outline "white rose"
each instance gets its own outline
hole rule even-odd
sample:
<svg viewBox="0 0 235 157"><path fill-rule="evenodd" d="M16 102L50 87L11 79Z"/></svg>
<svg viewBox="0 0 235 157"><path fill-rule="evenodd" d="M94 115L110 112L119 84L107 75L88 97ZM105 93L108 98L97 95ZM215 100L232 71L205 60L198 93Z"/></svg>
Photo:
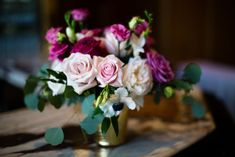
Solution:
<svg viewBox="0 0 235 157"><path fill-rule="evenodd" d="M68 85L73 87L76 93L81 94L86 90L91 88L97 85L97 83L95 79L97 73L95 68L94 68L92 60L90 55L88 54L76 53L72 53L68 58L64 59L63 64L64 72L67 77Z"/></svg>
<svg viewBox="0 0 235 157"><path fill-rule="evenodd" d="M50 82L52 81L48 81L47 83L49 88L52 90L52 94L53 96L61 94L64 92L66 86L65 85L65 84ZM62 66L62 62L58 60L56 60L52 63L51 68L51 69L58 72L62 72L63 71ZM50 75L50 79L58 80L54 77L52 75L51 77Z"/></svg>
<svg viewBox="0 0 235 157"><path fill-rule="evenodd" d="M135 101L138 106L137 105L137 110L139 105L140 106L144 105L143 104L143 96L147 94L151 89L153 84L151 71L150 70L147 64L145 59L142 59L138 56L134 58L130 58L129 62L128 63L124 68L124 84L130 92L132 97Z"/></svg>

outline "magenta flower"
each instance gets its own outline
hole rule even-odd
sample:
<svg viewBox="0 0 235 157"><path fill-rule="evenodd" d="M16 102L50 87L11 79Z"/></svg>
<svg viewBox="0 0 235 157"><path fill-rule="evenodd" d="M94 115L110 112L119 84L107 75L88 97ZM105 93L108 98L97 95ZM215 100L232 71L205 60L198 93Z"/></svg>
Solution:
<svg viewBox="0 0 235 157"><path fill-rule="evenodd" d="M151 53L151 51L147 53L147 63L150 67L153 77L157 82L162 83L166 83L170 81L174 78L174 74L171 69L169 61L168 61L161 55L157 53L152 51Z"/></svg>
<svg viewBox="0 0 235 157"><path fill-rule="evenodd" d="M144 21L145 22L139 23L135 26L134 32L138 35L141 35L142 33L143 32L147 30L145 29L147 29L149 25L148 22Z"/></svg>
<svg viewBox="0 0 235 157"><path fill-rule="evenodd" d="M86 54L90 54L92 56L96 55L97 56L102 56L103 54L102 48L100 46L100 41L95 40L93 37L87 37L83 38L76 43L75 44L71 52L74 53L80 52L81 53Z"/></svg>
<svg viewBox="0 0 235 157"><path fill-rule="evenodd" d="M86 9L75 9L71 11L72 18L76 21L83 21L88 17L89 13L90 12Z"/></svg>
<svg viewBox="0 0 235 157"><path fill-rule="evenodd" d="M49 49L49 60L53 60L57 59L62 60L64 59L64 56L69 47L67 44L53 44Z"/></svg>
<svg viewBox="0 0 235 157"><path fill-rule="evenodd" d="M130 38L130 32L124 25L120 24L113 24L110 28L110 30L114 35L116 39L120 42L124 41Z"/></svg>
<svg viewBox="0 0 235 157"><path fill-rule="evenodd" d="M60 32L62 28L60 27L56 28L50 28L47 32L45 36L45 38L50 44L54 44L58 43L57 36L58 32Z"/></svg>
<svg viewBox="0 0 235 157"><path fill-rule="evenodd" d="M94 36L98 36L102 34L102 29L96 28L97 29L92 29L88 30L90 29L85 29L81 30L81 33L85 35Z"/></svg>

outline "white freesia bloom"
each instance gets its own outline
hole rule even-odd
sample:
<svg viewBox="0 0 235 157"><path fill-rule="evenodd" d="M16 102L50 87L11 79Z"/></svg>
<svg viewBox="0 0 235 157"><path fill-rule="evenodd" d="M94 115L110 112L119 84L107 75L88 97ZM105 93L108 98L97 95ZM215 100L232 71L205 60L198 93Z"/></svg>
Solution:
<svg viewBox="0 0 235 157"><path fill-rule="evenodd" d="M97 72L93 65L93 62L90 55L88 54L76 53L72 53L68 58L64 59L63 64L64 72L67 77L67 83L68 85L73 87L75 92L79 94L79 95L83 93L84 91L93 87L97 85L95 78L97 74Z"/></svg>
<svg viewBox="0 0 235 157"><path fill-rule="evenodd" d="M52 94L53 96L61 94L64 92L66 86L65 85L65 84L50 82L52 81L48 81L47 83L49 88L52 90ZM63 71L62 66L62 62L58 61L60 60L56 60L52 63L51 68L51 69L58 72L62 72ZM57 80L54 76L50 76L50 79Z"/></svg>
<svg viewBox="0 0 235 157"><path fill-rule="evenodd" d="M136 36L133 32L132 35L130 39L130 43L133 49L133 55L135 56L139 56L140 53L144 53L144 48L143 48L146 42L146 40L144 36L144 35L139 36L141 37Z"/></svg>
<svg viewBox="0 0 235 157"><path fill-rule="evenodd" d="M124 68L124 84L130 92L131 96L137 104L137 109L141 106L143 106L143 96L147 94L151 90L153 83L152 79L152 75L148 65L147 66L146 61L145 59L141 59L140 56L136 56L138 57L130 58L130 59L128 63Z"/></svg>
<svg viewBox="0 0 235 157"><path fill-rule="evenodd" d="M110 54L114 54L114 55L123 57L129 54L129 53L126 49L125 50L126 46L127 41L120 42L119 49L118 51L118 41L113 34L114 33L109 32L111 31L106 31L105 34L105 40L104 38L105 47L107 48L108 52L112 53Z"/></svg>
<svg viewBox="0 0 235 157"><path fill-rule="evenodd" d="M118 116L121 112L121 110L114 110L114 105L122 104L127 106L129 109L134 110L136 108L136 104L131 97L128 97L128 90L127 92L126 88L120 87L115 92L115 94L111 95L109 99L108 99L106 103L102 104L99 105L100 109L104 112L104 116L107 117Z"/></svg>

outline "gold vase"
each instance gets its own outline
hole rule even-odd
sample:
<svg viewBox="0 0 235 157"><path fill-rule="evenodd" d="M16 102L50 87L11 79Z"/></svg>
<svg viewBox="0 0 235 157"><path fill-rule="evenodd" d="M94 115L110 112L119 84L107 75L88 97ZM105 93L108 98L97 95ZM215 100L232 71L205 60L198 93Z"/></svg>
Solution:
<svg viewBox="0 0 235 157"><path fill-rule="evenodd" d="M101 146L106 147L116 146L124 143L126 138L127 126L128 109L125 106L123 110L120 114L118 119L119 133L117 137L114 130L114 129L111 123L110 127L106 133L107 134L102 134L101 129L101 125L99 126L97 134L96 139L97 144Z"/></svg>

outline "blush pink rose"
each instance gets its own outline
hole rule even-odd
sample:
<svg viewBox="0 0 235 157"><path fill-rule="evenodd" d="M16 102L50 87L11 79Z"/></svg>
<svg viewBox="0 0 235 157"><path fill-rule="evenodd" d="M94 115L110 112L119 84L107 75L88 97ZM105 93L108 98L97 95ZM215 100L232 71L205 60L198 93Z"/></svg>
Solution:
<svg viewBox="0 0 235 157"><path fill-rule="evenodd" d="M83 93L84 91L93 87L97 85L95 78L97 74L96 69L94 68L92 60L90 55L88 54L76 53L72 53L68 58L64 59L63 63L63 67L64 71L63 71L67 77L68 81L68 85L73 87L75 92L79 94L79 95Z"/></svg>
<svg viewBox="0 0 235 157"><path fill-rule="evenodd" d="M98 82L99 82L101 87L105 87L106 85L110 85L116 87L120 87L123 85L122 80L122 66L125 64L118 59L118 58L113 55L109 55L105 57L106 58L94 56L93 61L94 59L94 65L96 68L98 73L96 79L97 77Z"/></svg>

